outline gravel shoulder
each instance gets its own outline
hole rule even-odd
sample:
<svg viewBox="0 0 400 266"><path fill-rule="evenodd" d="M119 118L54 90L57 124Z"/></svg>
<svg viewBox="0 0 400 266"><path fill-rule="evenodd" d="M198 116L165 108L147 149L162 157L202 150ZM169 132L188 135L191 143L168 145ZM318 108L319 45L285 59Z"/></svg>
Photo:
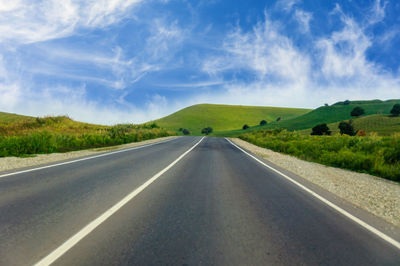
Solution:
<svg viewBox="0 0 400 266"><path fill-rule="evenodd" d="M50 163L72 159L80 157L88 156L109 151L119 150L149 144L165 141L171 139L176 138L176 136L169 136L171 137L166 137L148 140L120 145L101 148L90 149L86 150L75 151L64 153L40 154L36 155L32 157L23 158L17 157L6 157L0 158L0 172L5 171L21 168L36 166Z"/></svg>
<svg viewBox="0 0 400 266"><path fill-rule="evenodd" d="M232 138L231 141L257 155L266 159L274 164L287 170L338 196L340 198L383 219L400 228L400 184L374 176L326 166L311 162L304 161L294 157L263 148L257 146L237 138Z"/></svg>

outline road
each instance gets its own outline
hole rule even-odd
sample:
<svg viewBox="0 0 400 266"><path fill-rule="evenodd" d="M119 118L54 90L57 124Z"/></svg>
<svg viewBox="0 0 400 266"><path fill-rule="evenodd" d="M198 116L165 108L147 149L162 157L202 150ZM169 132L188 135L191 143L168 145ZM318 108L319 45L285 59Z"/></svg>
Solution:
<svg viewBox="0 0 400 266"><path fill-rule="evenodd" d="M170 141L128 151L14 175L0 177L0 265L31 265L41 261L43 266L48 258L55 265L288 265L400 265L400 250L325 204L272 170L264 166L222 138L181 137ZM120 203L127 196L127 200Z"/></svg>

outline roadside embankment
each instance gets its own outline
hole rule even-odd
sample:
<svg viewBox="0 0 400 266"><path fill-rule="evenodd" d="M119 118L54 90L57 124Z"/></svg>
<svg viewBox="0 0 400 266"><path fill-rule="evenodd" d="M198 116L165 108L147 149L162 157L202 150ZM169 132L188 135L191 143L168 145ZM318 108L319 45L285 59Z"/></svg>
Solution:
<svg viewBox="0 0 400 266"><path fill-rule="evenodd" d="M304 161L294 157L276 152L265 148L262 148L237 138L232 138L231 141L245 149L266 159L274 164L287 170L299 176L336 195L340 198L385 220L396 226L400 227L400 184L396 182L391 181L370 175L332 167L325 166L320 164Z"/></svg>
<svg viewBox="0 0 400 266"><path fill-rule="evenodd" d="M119 150L149 144L165 141L171 139L176 138L176 136L168 136L170 137L165 137L147 140L139 142L135 142L121 145L99 148L68 152L63 153L40 154L25 158L17 157L6 157L0 158L0 172L14 169L35 166L66 160L92 155L108 151L115 150Z"/></svg>

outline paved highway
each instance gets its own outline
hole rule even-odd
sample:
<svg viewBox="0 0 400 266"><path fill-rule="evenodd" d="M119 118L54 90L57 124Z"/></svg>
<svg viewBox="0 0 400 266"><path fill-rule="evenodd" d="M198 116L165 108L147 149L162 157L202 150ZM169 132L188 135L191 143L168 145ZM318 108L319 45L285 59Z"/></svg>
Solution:
<svg viewBox="0 0 400 266"><path fill-rule="evenodd" d="M181 137L173 140L141 148L62 165L0 177L0 265L46 265L52 263L56 265L282 265L400 265L400 249L347 217L252 158L222 138Z"/></svg>

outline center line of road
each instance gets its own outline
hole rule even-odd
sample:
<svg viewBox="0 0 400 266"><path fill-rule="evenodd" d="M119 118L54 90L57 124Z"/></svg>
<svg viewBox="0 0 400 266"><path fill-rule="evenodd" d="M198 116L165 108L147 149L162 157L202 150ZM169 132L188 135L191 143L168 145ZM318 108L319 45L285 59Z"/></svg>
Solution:
<svg viewBox="0 0 400 266"><path fill-rule="evenodd" d="M375 228L358 218L343 209L326 199L321 196L310 189L303 185L276 169L263 162L240 147L232 142L227 138L225 138L228 142L250 157L271 170L277 173L289 181L293 183L316 198L337 211L338 212L347 217L358 224L379 237L392 245L398 249L400 249L400 243L394 239Z"/></svg>
<svg viewBox="0 0 400 266"><path fill-rule="evenodd" d="M86 236L105 221L116 212L125 205L136 196L177 163L186 155L196 147L204 138L204 137L188 150L181 155L174 161L165 168L156 174L139 187L126 196L120 201L97 218L91 222L53 251L41 260L35 264L41 266L46 265L50 265L64 254Z"/></svg>

